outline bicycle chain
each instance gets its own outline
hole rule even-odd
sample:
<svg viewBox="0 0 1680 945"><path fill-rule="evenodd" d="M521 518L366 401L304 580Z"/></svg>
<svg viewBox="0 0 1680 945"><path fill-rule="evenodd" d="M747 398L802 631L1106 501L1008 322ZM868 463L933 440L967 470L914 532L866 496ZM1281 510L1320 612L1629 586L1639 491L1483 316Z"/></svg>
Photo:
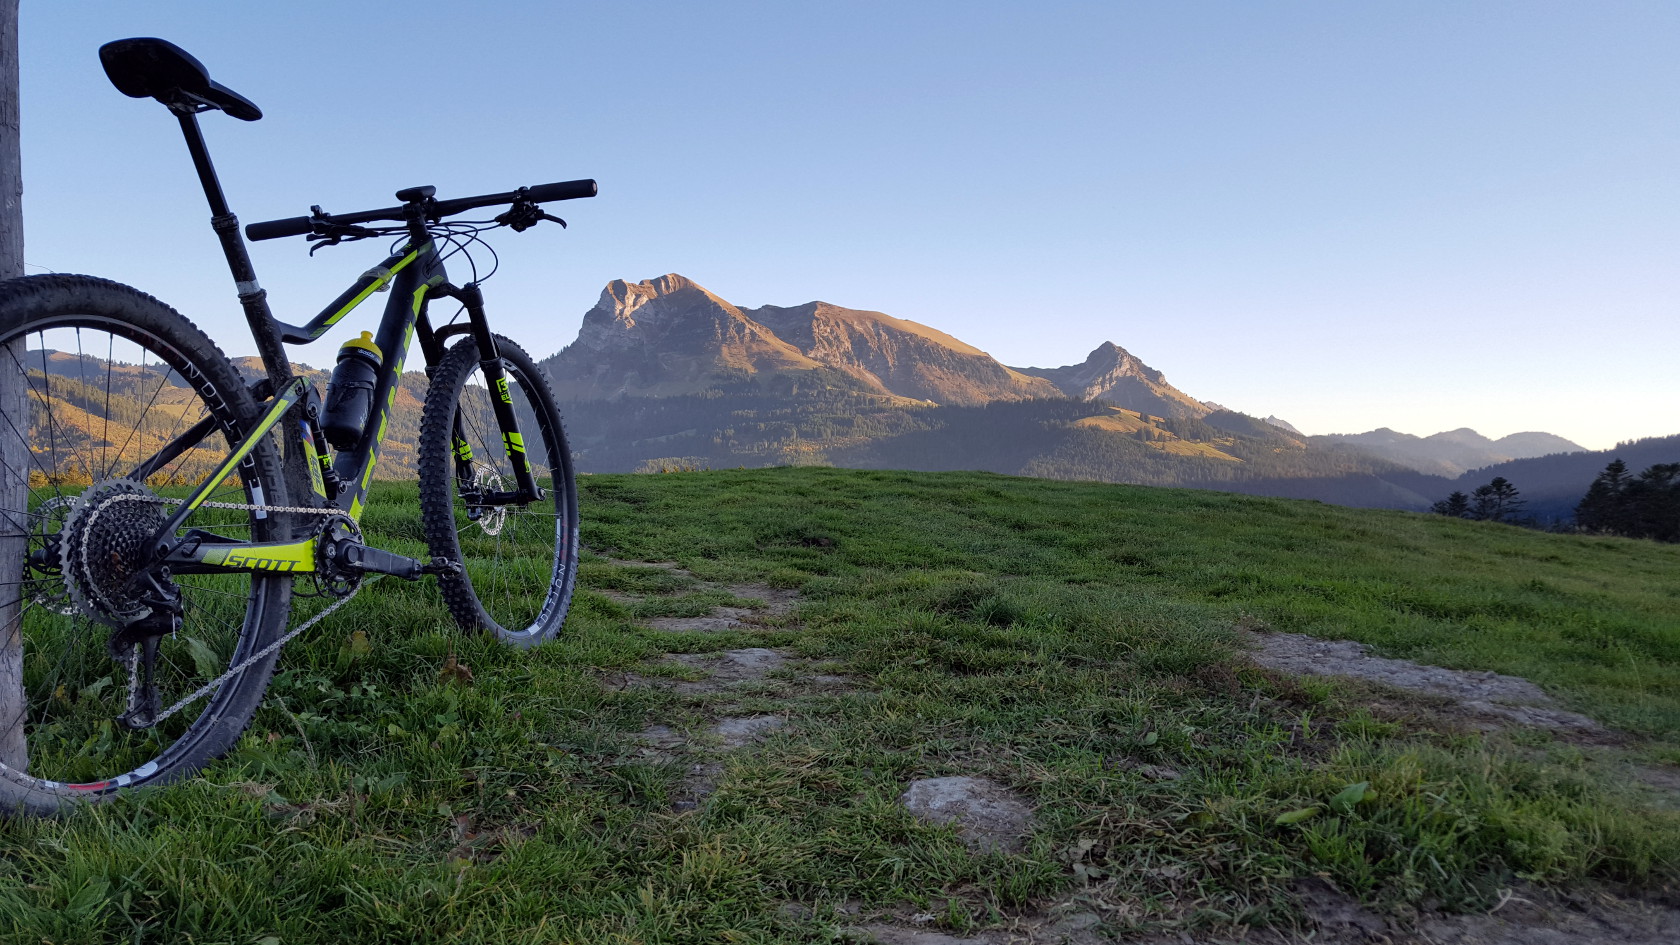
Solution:
<svg viewBox="0 0 1680 945"><path fill-rule="evenodd" d="M358 583L350 592L305 622L161 712L151 720L149 727L154 727L193 703L215 691L229 680L318 623L354 598L368 581ZM308 507L284 507L244 503L205 501L198 507L240 511L274 512L330 516L341 514L339 510ZM127 702L129 712L134 711L138 703L139 679L138 647L134 647L126 661L129 677ZM106 504L125 501L146 501L164 505L180 505L185 500L169 499L153 495L128 494L112 496ZM90 514L87 526L90 530L103 508L104 503Z"/></svg>

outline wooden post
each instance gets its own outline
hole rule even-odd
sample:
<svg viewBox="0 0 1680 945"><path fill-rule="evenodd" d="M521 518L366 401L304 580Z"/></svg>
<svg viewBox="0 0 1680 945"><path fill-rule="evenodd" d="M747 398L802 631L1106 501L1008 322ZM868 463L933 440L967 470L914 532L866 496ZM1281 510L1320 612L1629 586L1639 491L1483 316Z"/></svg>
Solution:
<svg viewBox="0 0 1680 945"><path fill-rule="evenodd" d="M21 579L27 546L26 529L28 446L18 436L0 435L0 762L22 771L27 765L24 725L26 705L22 684ZM22 276L24 267L23 248L19 92L18 21L19 0L0 0L0 280ZM20 430L28 430L28 410L25 379L16 366L22 364L22 339L17 340L13 353L0 350L0 412Z"/></svg>

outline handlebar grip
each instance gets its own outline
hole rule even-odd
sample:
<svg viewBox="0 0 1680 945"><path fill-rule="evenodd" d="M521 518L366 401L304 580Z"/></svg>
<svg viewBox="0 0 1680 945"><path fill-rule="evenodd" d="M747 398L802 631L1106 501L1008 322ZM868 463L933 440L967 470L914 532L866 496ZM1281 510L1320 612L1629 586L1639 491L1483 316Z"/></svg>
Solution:
<svg viewBox="0 0 1680 945"><path fill-rule="evenodd" d="M534 202L538 203L562 200L595 197L598 191L596 181L592 179L577 180L538 185L527 188L527 196Z"/></svg>
<svg viewBox="0 0 1680 945"><path fill-rule="evenodd" d="M245 226L245 234L249 240L258 241L300 235L311 232L313 224L312 217L296 217L290 218L252 223Z"/></svg>

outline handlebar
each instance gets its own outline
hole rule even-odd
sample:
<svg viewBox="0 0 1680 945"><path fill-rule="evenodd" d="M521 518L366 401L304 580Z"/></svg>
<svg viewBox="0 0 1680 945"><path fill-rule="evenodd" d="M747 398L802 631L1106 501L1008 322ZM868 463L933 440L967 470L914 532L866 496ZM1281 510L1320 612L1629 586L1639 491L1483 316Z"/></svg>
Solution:
<svg viewBox="0 0 1680 945"><path fill-rule="evenodd" d="M520 188L514 191L439 201L428 199L425 214L428 219L436 221L445 217L481 207L513 203L522 199L533 204L562 200L594 197L597 193L596 181L590 179L552 183ZM318 224L353 225L375 221L401 221L405 219L405 205L346 214L320 214L252 223L245 226L245 234L252 242L306 234L312 232Z"/></svg>

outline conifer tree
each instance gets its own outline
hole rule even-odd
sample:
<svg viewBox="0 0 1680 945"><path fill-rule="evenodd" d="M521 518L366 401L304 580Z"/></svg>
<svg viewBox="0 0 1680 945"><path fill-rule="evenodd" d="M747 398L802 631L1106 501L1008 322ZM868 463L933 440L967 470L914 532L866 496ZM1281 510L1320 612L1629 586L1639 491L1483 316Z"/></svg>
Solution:
<svg viewBox="0 0 1680 945"><path fill-rule="evenodd" d="M1590 485L1586 494L1576 508L1576 525L1584 531L1680 543L1680 463L1655 464L1634 477L1628 475L1626 464L1617 458Z"/></svg>
<svg viewBox="0 0 1680 945"><path fill-rule="evenodd" d="M1470 518L1470 499L1463 491L1454 491L1448 497L1433 504L1432 509L1433 513L1458 518Z"/></svg>
<svg viewBox="0 0 1680 945"><path fill-rule="evenodd" d="M1526 504L1513 484L1503 477L1495 477L1491 482L1474 490L1470 501L1469 518L1479 520L1513 523Z"/></svg>
<svg viewBox="0 0 1680 945"><path fill-rule="evenodd" d="M1575 511L1577 526L1586 531L1609 534L1627 534L1630 526L1628 504L1626 492L1629 481L1626 464L1617 457L1594 480Z"/></svg>

